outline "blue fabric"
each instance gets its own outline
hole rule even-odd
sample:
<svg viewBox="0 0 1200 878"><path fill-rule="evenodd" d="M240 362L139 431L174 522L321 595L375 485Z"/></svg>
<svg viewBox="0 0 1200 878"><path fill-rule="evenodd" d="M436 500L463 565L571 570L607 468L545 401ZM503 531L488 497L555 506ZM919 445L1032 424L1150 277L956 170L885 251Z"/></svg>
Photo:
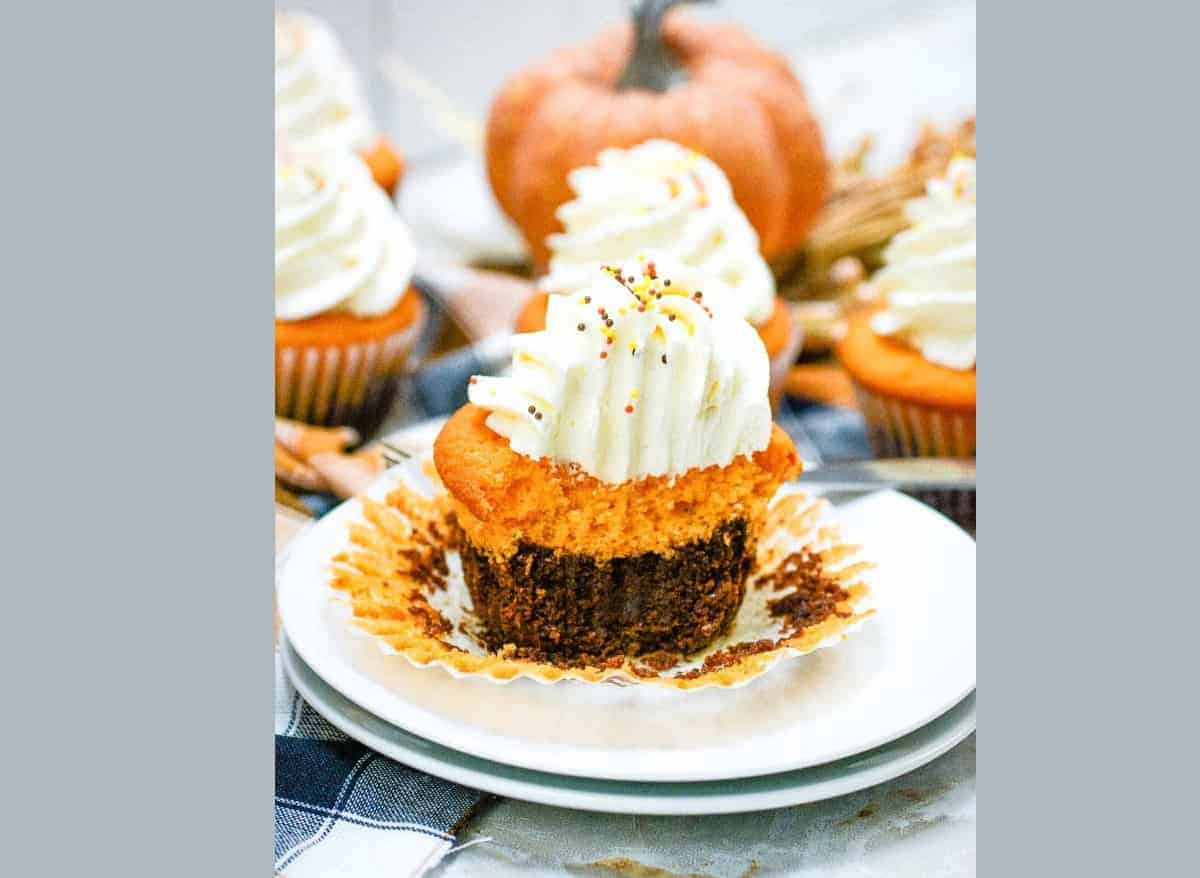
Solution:
<svg viewBox="0 0 1200 878"><path fill-rule="evenodd" d="M275 745L275 872L280 873L329 835L341 821L385 832L414 832L449 843L458 827L484 797L482 793L403 766L348 738L314 711L291 687L277 658L276 679L277 711Z"/></svg>
<svg viewBox="0 0 1200 878"><path fill-rule="evenodd" d="M872 456L863 418L859 412L840 407L827 405L795 397L786 397L775 419L792 438L804 459L812 463L828 463L845 460L866 459Z"/></svg>

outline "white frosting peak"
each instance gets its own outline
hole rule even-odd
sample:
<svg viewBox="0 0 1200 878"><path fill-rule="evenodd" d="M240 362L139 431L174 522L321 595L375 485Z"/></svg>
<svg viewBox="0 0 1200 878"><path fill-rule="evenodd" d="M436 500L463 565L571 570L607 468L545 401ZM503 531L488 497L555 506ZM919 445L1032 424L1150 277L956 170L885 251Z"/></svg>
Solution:
<svg viewBox="0 0 1200 878"><path fill-rule="evenodd" d="M970 158L959 158L952 161L944 178L929 181L926 195L910 202L905 208L913 226L897 235L884 251L885 267L875 275L874 285L886 298L887 306L872 317L872 329L879 334L894 337L917 349L929 361L952 369L969 370L976 366L976 162Z"/></svg>
<svg viewBox="0 0 1200 878"><path fill-rule="evenodd" d="M653 253L618 268L596 268L590 284L569 294L551 296L544 331L516 336L511 378L475 377L469 389L470 401L491 411L486 424L522 455L575 465L604 482L616 483L654 475L679 475L693 468L728 465L735 457L763 450L770 442L771 414L767 395L769 366L765 349L753 327L727 306L718 282L701 281L697 273Z"/></svg>
<svg viewBox="0 0 1200 878"><path fill-rule="evenodd" d="M415 261L415 251L410 237L385 193L375 184L365 163L351 152L294 162L275 160L275 318L286 321L302 320L327 311L344 311L360 317L378 316L394 308L407 289Z"/></svg>
<svg viewBox="0 0 1200 878"><path fill-rule="evenodd" d="M735 201L727 176L714 162L696 152L666 140L651 140L630 149L606 149L599 154L596 165L577 168L567 177L576 199L561 206L557 214L566 231L546 239L551 249L550 273L541 285L549 292L569 292L586 283L597 263L617 264L648 248L721 280L734 291L733 303L743 317L759 325L773 313L775 290L773 275L760 254L757 234Z"/></svg>
<svg viewBox="0 0 1200 878"><path fill-rule="evenodd" d="M377 134L357 76L331 28L320 19L303 12L275 12L275 127L281 145L297 153L317 153L339 150L361 151L370 147Z"/></svg>

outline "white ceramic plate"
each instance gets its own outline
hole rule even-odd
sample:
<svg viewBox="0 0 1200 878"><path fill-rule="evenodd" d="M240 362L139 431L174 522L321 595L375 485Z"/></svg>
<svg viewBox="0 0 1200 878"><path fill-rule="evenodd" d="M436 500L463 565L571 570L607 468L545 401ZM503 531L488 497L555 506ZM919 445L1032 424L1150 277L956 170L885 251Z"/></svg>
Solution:
<svg viewBox="0 0 1200 878"><path fill-rule="evenodd" d="M328 559L346 544L347 523L359 510L354 500L340 506L291 546L277 582L282 623L296 652L328 685L378 718L435 743L497 763L556 774L642 782L690 782L752 777L820 765L870 750L918 729L959 702L975 687L975 543L966 533L933 510L899 493L881 492L837 507L846 536L879 565L869 579L878 613L840 645L780 663L762 677L739 689L670 690L659 687L618 687L569 681L549 686L521 678L504 686L480 678L456 678L439 668L416 668L401 656L385 654L376 640L350 624L348 607L328 585Z"/></svg>
<svg viewBox="0 0 1200 878"><path fill-rule="evenodd" d="M302 696L325 718L351 737L385 755L427 773L495 794L548 805L626 814L689 815L731 813L781 807L823 800L869 787L912 771L952 748L976 728L975 693L921 729L864 754L812 768L754 778L693 783L641 783L583 778L538 772L491 762L446 748L394 727L349 701L323 682L282 638L280 647L285 669Z"/></svg>

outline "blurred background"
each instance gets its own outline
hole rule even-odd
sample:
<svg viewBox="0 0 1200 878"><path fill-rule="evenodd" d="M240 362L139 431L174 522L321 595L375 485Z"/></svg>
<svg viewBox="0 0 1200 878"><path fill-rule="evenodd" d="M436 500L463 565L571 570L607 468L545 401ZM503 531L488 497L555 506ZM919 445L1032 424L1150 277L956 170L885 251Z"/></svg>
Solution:
<svg viewBox="0 0 1200 878"><path fill-rule="evenodd" d="M822 116L832 154L838 156L866 132L879 137L874 162L893 163L903 157L920 119L954 122L975 108L975 4L969 0L846 0L826 3L781 2L777 0L727 0L692 5L690 13L711 20L735 20L791 59ZM299 0L282 6L312 10L331 23L370 82L372 102L385 129L415 163L435 158L460 145L435 113L428 93L422 94L417 78L440 91L463 116L481 125L495 91L510 74L562 45L584 41L602 27L627 18L627 0L436 0ZM390 57L414 75L409 90L398 88L383 75Z"/></svg>
<svg viewBox="0 0 1200 878"><path fill-rule="evenodd" d="M489 105L500 86L514 72L562 46L585 41L603 27L628 18L627 0L506 0L502 3L473 0L299 0L282 6L311 10L331 23L364 76L380 126L401 149L409 165L399 204L426 255L456 260L508 255L520 247L506 221L495 211L477 153ZM689 13L710 20L734 20L790 59L805 86L823 128L828 153L835 161L850 152L869 134L874 140L863 167L874 172L892 167L906 158L924 120L948 126L975 112L975 5L973 0L844 0L834 3L797 3L774 0L726 0L690 5ZM452 218L444 210L447 203L455 205Z"/></svg>

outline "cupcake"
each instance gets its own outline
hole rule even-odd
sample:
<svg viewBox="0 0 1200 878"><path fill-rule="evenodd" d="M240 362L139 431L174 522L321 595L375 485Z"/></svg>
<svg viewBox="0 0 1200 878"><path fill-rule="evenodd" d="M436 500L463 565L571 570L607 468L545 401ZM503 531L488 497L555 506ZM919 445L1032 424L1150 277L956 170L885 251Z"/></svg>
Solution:
<svg viewBox="0 0 1200 878"><path fill-rule="evenodd" d="M908 203L905 209L912 226L897 235L884 251L884 266L871 280L872 302L849 315L846 334L838 346L839 358L854 382L875 453L880 456L930 456L975 458L976 449L976 170L974 158L955 158L944 176L930 181L925 195ZM961 517L973 515L973 501ZM956 509L965 505L955 498Z"/></svg>
<svg viewBox="0 0 1200 878"><path fill-rule="evenodd" d="M319 425L349 424L368 434L382 420L394 396L395 380L402 371L416 338L422 309L419 295L410 283L416 254L409 236L386 195L374 182L366 163L351 152L293 161L275 160L275 341L276 415Z"/></svg>
<svg viewBox="0 0 1200 878"><path fill-rule="evenodd" d="M576 664L658 653L689 654L725 633L740 606L769 503L781 483L799 473L799 458L787 434L772 424L768 394L768 360L762 341L737 311L710 298L694 284L657 270L661 256L644 260L593 269L586 287L549 298L545 330L516 336L511 376L471 378L468 404L452 416L435 440L434 460L458 521L464 575L489 649L509 648L531 658Z"/></svg>
<svg viewBox="0 0 1200 878"><path fill-rule="evenodd" d="M368 165L375 181L390 194L394 193L403 169L401 157L389 141L378 133L366 103L358 77L332 30L325 22L307 13L277 11L275 19L275 124L279 145L296 154L317 154L350 150L358 153Z"/></svg>
<svg viewBox="0 0 1200 878"><path fill-rule="evenodd" d="M575 198L558 209L557 216L565 231L546 238L550 251L549 274L539 283L542 292L532 298L517 318L517 331L532 332L544 326L547 295L577 290L598 264L623 262L647 247L726 285L732 292L731 308L755 327L766 348L771 370L771 400L776 403L801 341L787 304L776 296L774 276L759 251L759 237L736 202L726 174L708 158L667 140L651 140L628 150L610 149L601 152L595 165L578 168L567 176Z"/></svg>

